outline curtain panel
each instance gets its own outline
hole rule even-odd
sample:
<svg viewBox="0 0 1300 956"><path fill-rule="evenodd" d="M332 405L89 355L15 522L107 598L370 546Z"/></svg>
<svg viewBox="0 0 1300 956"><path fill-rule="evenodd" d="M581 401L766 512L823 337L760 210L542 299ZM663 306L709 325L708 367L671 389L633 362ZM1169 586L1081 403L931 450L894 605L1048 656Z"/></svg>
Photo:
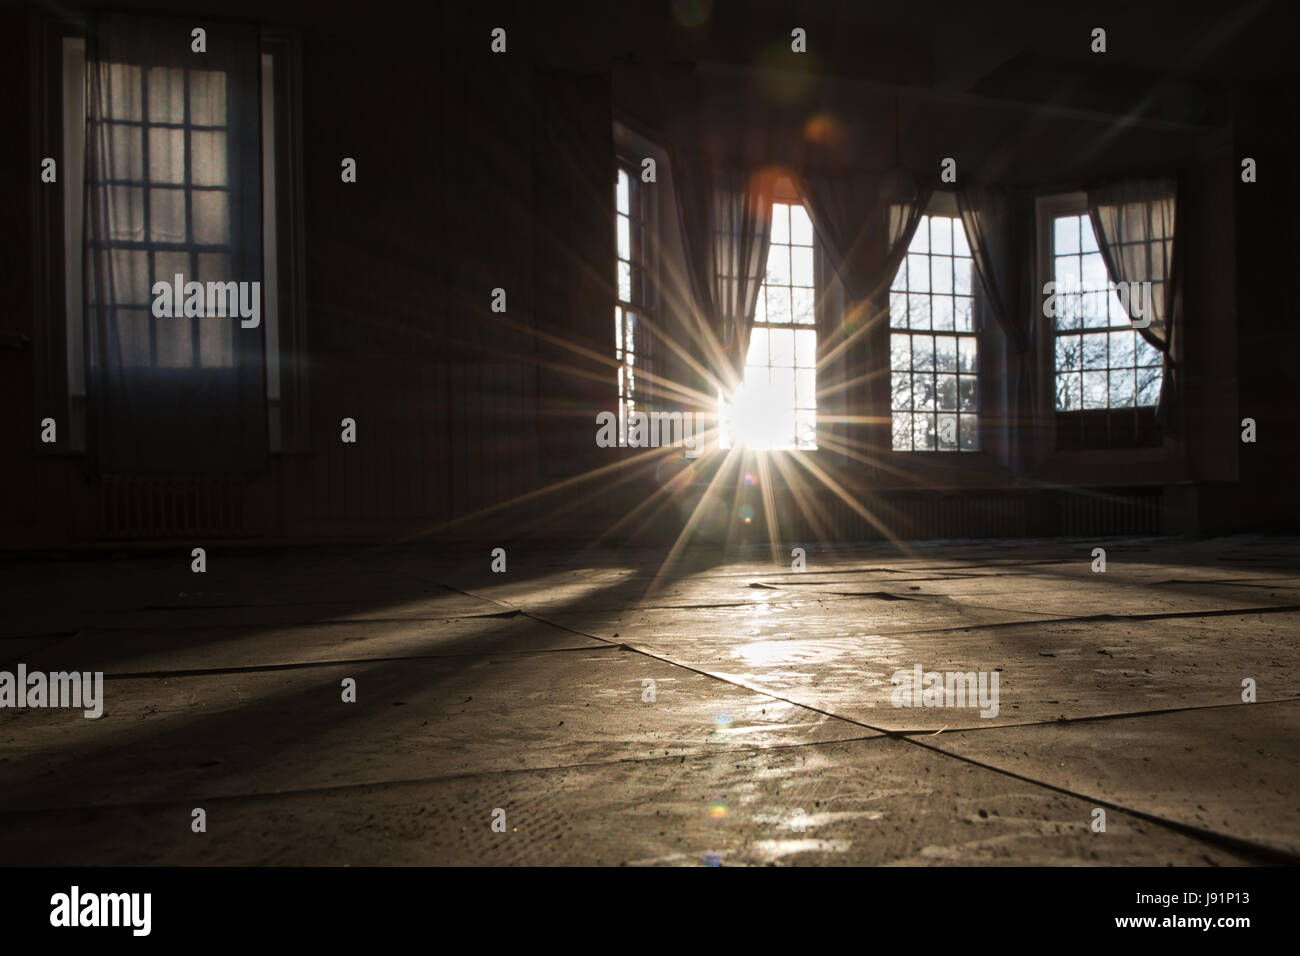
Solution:
<svg viewBox="0 0 1300 956"><path fill-rule="evenodd" d="M264 472L268 448L262 300L260 90L260 43L257 27L218 21L171 20L94 11L88 24L86 68L85 305L88 447L94 470L105 474L238 476ZM205 30L202 53L192 32L198 25Z"/></svg>
<svg viewBox="0 0 1300 956"><path fill-rule="evenodd" d="M1032 288L1035 272L1032 198L1016 192L992 187L968 186L959 188L956 195L960 215L982 291L981 308L1000 328L1003 367L1001 403L1008 413L996 425L1009 465L1017 468L1033 415L1033 364L1037 299Z"/></svg>
<svg viewBox="0 0 1300 956"><path fill-rule="evenodd" d="M759 290L764 279L770 236L774 178L765 170L713 165L707 158L695 157L674 149L674 171L678 185L679 214L702 336L722 388L729 392L740 386Z"/></svg>
<svg viewBox="0 0 1300 956"><path fill-rule="evenodd" d="M1176 365L1171 351L1177 298L1177 258L1178 182L1171 177L1123 181L1089 188L1087 192L1088 209L1102 258L1113 283L1126 283L1130 290L1150 282L1149 314L1139 320L1150 324L1138 329L1139 333L1164 355L1164 372L1156 413L1158 421L1168 430L1173 424L1172 412L1176 394Z"/></svg>

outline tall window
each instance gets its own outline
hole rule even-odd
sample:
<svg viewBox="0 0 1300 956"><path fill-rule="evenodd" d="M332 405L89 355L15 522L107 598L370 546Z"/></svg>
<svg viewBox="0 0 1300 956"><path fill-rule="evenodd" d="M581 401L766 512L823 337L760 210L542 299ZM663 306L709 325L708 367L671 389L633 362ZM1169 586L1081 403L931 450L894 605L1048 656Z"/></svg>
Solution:
<svg viewBox="0 0 1300 956"><path fill-rule="evenodd" d="M228 318L158 319L152 315L152 291L139 277L153 275L170 282L176 273L198 282L228 279L231 198L226 165L225 73L220 71L112 64L113 93L109 123L130 129L139 146L116 163L111 189L125 212L106 241L113 254L115 279L119 273L135 298L120 320L124 328L139 332L122 338L124 364L159 367L230 367L234 324ZM86 45L83 36L62 37L63 243L68 398L74 424L82 420L86 398L84 250L86 123ZM279 448L281 429L280 295L277 142L282 121L277 108L276 54L265 52L261 55L262 251L263 256L261 318L265 331L266 383L272 450Z"/></svg>
<svg viewBox="0 0 1300 956"><path fill-rule="evenodd" d="M1058 412L1155 406L1163 380L1162 354L1133 329L1127 312L1109 280L1088 213L1078 212L1052 218L1052 275L1056 284L1054 306L1049 308L1055 319L1055 406ZM1162 294L1162 287L1156 286L1152 294Z"/></svg>
<svg viewBox="0 0 1300 956"><path fill-rule="evenodd" d="M977 451L979 447L978 414L978 349L973 306L973 264L961 219L953 216L927 215L921 219L907 253L896 274L890 292L890 344L892 449L896 451Z"/></svg>
<svg viewBox="0 0 1300 956"><path fill-rule="evenodd" d="M617 292L614 320L615 355L618 362L617 379L619 411L619 444L626 443L628 417L635 409L643 390L637 386L638 356L644 361L649 341L642 317L648 314L650 302L646 248L647 241L647 217L643 185L633 167L620 165L617 171L615 195L616 204Z"/></svg>
<svg viewBox="0 0 1300 956"><path fill-rule="evenodd" d="M763 284L759 291L741 390L726 413L724 448L733 434L751 448L787 450L817 449L816 423L817 409L817 337L815 325L816 308L813 225L804 206L796 201L773 203L770 247Z"/></svg>

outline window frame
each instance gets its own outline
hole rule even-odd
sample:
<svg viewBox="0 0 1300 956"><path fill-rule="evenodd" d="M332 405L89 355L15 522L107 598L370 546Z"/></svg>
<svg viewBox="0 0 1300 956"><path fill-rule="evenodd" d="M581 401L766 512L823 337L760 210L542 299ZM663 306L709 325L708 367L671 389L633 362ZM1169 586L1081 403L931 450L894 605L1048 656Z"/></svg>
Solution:
<svg viewBox="0 0 1300 956"><path fill-rule="evenodd" d="M890 297L895 276L891 276L889 286L885 291L884 313L886 317L883 350L884 356L883 365L885 382L883 393L885 424L884 428L885 448L888 454L907 461L933 460L939 462L976 461L989 454L989 435L987 431L987 414L989 400L987 366L987 330L993 324L985 320L985 295L971 249L971 332L952 332L953 336L970 336L976 343L975 383L976 405L975 410L977 445L974 449L964 450L960 447L960 417L958 421L958 447L954 449L894 449L893 444L892 333L909 334L925 330L893 329ZM935 190L921 216L953 219L955 229L965 230L955 192ZM934 330L932 321L931 334L938 334L947 330ZM906 262L906 250L898 268ZM961 412L958 408L953 414L960 416Z"/></svg>
<svg viewBox="0 0 1300 956"><path fill-rule="evenodd" d="M655 323L660 313L660 289L656 239L659 227L657 192L641 180L641 160L633 157L628 149L616 148L614 187L617 192L618 172L626 172L629 182L629 219L636 223L632 200L634 194L639 208L640 238L629 232L629 260L623 260L618 251L617 227L620 214L615 197L613 217L615 233L614 307L625 315L630 310L638 317ZM618 364L615 385L615 396L619 426L619 447L625 447L627 421L624 408L647 411L654 410L657 390L641 373L654 374L653 332L639 321L632 340L638 381L626 393L620 388L619 380L628 366L620 354L626 351L616 338L614 356ZM619 293L617 281L619 262L628 261L631 266L631 300L624 300ZM638 289L637 270L641 276Z"/></svg>
<svg viewBox="0 0 1300 956"><path fill-rule="evenodd" d="M82 456L86 450L85 398L71 394L66 273L67 213L65 198L64 40L87 37L84 16L34 16L30 26L31 140L36 157L55 157L59 174L56 184L43 183L33 175L33 246L32 250L34 383L33 450L46 456ZM268 363L274 357L279 373L279 400L267 399L271 454L310 451L303 203L302 199L301 40L295 31L262 29L261 52L272 56L274 64L275 139L274 143L278 340L267 344ZM53 444L40 441L42 419L54 418L60 439Z"/></svg>
<svg viewBox="0 0 1300 956"><path fill-rule="evenodd" d="M1045 439L1048 453L1068 455L1101 450L1128 451L1142 454L1160 451L1165 442L1163 431L1156 422L1154 406L1139 405L1097 409L1058 410L1056 406L1056 318L1044 315L1046 284L1055 280L1054 226L1057 217L1089 214L1086 193L1078 188L1043 193L1035 197L1035 269L1037 285L1033 299L1037 307L1034 321L1041 323L1036 367L1039 371L1038 396L1048 434ZM1167 364L1162 360L1162 374L1168 375ZM1108 275L1108 284L1114 280Z"/></svg>
<svg viewBox="0 0 1300 956"><path fill-rule="evenodd" d="M772 205L800 206L809 220L812 240L809 246L793 243L788 232L786 243L769 243L768 252L769 260L773 245L782 245L788 249L807 248L812 251L811 287L795 286L793 282L793 267L790 271L790 280L782 287L791 290L791 322L769 322L766 315L766 301L763 302L763 317L760 323L757 308L750 330L750 343L760 324L765 330L787 329L793 332L808 331L814 333L814 357L821 348L819 311L823 304L823 292L820 274L822 257L815 224L807 200L788 179L781 179L775 186L771 200ZM814 396L813 421L813 442L811 447L800 447L798 443L798 418L801 411L809 410L798 405L798 370L809 367L798 365L798 351L796 347L791 368L794 373L793 413L795 418L795 446L787 448L760 449L769 452L793 452L808 453L822 450L818 440L820 429L817 417L821 411L821 405L817 401L819 369L815 359L812 367ZM793 292L794 288L810 288L812 292L812 322L801 323L793 321ZM763 277L757 294L763 296L767 287L767 262L763 263ZM769 361L764 367L770 370L784 366L772 366L769 353ZM742 375L750 368L746 354Z"/></svg>

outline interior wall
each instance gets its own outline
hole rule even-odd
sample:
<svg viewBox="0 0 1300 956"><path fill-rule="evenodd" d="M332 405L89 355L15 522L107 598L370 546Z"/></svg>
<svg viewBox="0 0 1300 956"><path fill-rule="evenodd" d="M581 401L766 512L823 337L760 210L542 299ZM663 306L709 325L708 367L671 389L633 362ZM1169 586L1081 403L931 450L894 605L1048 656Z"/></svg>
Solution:
<svg viewBox="0 0 1300 956"><path fill-rule="evenodd" d="M243 491L239 535L269 540L404 540L420 534L470 537L526 528L538 535L579 534L616 520L666 483L663 472L635 480L620 494L597 495L578 489L544 501L530 491L610 464L592 442L594 411L614 406L612 375L599 357L610 345L612 118L624 114L651 137L670 123L679 84L701 85L724 116L754 115L734 102L776 106L794 132L813 111L834 110L848 119L845 142L873 169L893 161L892 117L898 91L879 82L927 84L931 69L922 31L904 30L874 76L823 83L751 69L745 29L728 6L718 16L736 29L691 35L653 4L623 16L607 9L558 20L525 3L462 7L445 1L391 14L248 3L225 12L290 28L302 36L303 194L311 441L302 452L274 456L272 472ZM1232 103L1245 120L1235 139L1204 125L1135 126L1006 104L904 92L902 159L922 170L955 153L971 179L1073 187L1091 178L1180 167L1191 185L1184 401L1194 427L1155 463L1101 456L1056 462L1039 474L1012 476L986 462L924 466L904 482L823 454L817 461L857 495L938 488L950 493L1063 484L1155 487L1174 505L1164 530L1221 530L1272 523L1298 455L1293 422L1295 394L1285 362L1295 351L1295 235L1279 226L1278 209L1297 210L1296 186L1282 184L1296 133L1274 118L1293 115L1293 93L1243 88ZM25 138L26 148L0 151L0 232L7 267L0 280L9 308L0 321L0 440L6 449L0 496L0 539L6 547L65 547L102 540L109 491L88 481L78 457L38 454L34 447L37 289L32 276L41 135L30 37L41 8L0 9L0 74L7 82L0 118ZM1240 185L1237 154L1248 147L1263 156L1258 187ZM1236 421L1253 411L1270 441L1242 447ZM489 31L509 26L510 55L489 53ZM214 5L185 0L167 8L211 16ZM343 417L358 421L357 445L338 440ZM357 183L340 183L341 158L357 159ZM491 289L507 291L506 315L490 312ZM1041 532L1054 526L1041 507L1026 504ZM701 70L680 60L691 55L725 64ZM685 510L674 505L665 521L675 534ZM564 348L534 330L565 339L591 354ZM840 62L857 62L842 43ZM822 492L831 510L844 504Z"/></svg>

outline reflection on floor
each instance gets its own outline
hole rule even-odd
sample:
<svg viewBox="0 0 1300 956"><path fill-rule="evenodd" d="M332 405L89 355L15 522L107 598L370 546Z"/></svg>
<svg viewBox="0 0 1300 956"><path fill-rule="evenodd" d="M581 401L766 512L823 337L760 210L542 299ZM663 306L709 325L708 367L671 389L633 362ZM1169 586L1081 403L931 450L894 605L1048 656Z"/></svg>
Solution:
<svg viewBox="0 0 1300 956"><path fill-rule="evenodd" d="M805 571L791 571L789 548L728 558L700 553L664 570L664 551L511 552L507 574L490 573L490 556L456 561L425 551L209 553L206 574L189 573L189 555L5 563L0 586L0 670L105 672L103 718L64 709L0 709L0 863L57 864L1231 864L1300 861L1300 541L1240 537L1196 542L1150 539L947 542L809 550ZM897 707L899 677L921 672L997 675L997 716L936 692L916 707ZM1094 572L1093 548L1106 548L1106 571ZM205 811L206 832L192 832L193 810ZM356 681L356 702L343 702L346 678Z"/></svg>

